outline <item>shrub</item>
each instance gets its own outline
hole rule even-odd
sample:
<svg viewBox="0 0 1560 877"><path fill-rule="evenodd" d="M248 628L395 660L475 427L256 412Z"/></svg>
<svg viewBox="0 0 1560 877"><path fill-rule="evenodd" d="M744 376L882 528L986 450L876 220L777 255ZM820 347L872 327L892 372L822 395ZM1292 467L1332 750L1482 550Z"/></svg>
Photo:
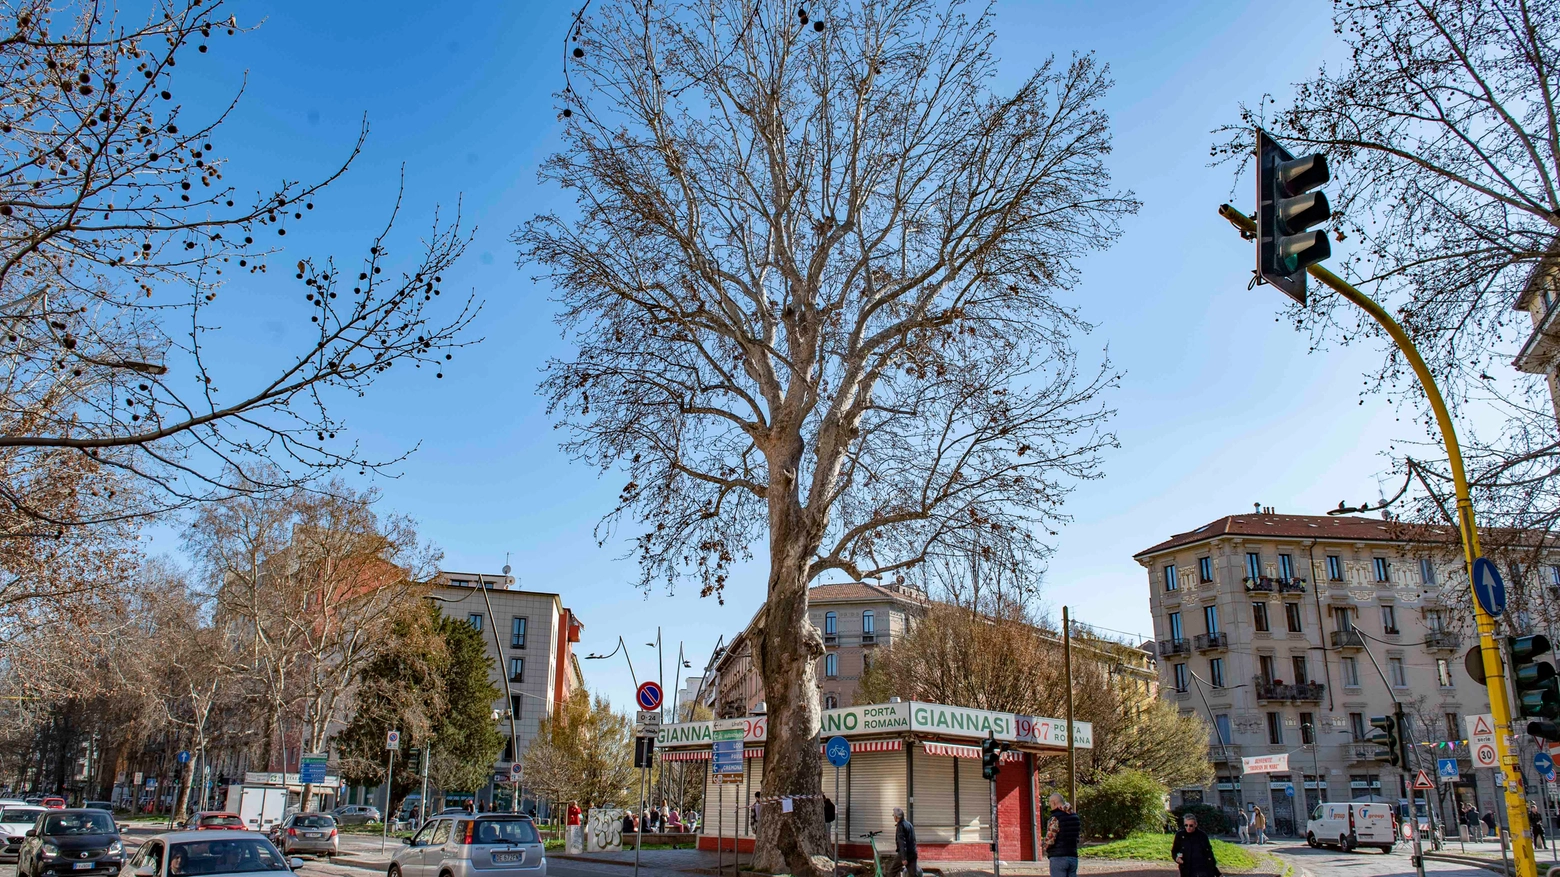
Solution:
<svg viewBox="0 0 1560 877"><path fill-rule="evenodd" d="M1171 810L1175 817L1175 823L1177 828L1185 814L1190 813L1194 815L1198 821L1200 829L1212 835L1230 834L1231 827L1225 813L1221 808L1204 803L1186 804Z"/></svg>
<svg viewBox="0 0 1560 877"><path fill-rule="evenodd" d="M1143 771L1127 770L1113 775L1092 786L1080 789L1077 805L1084 833L1091 837L1106 839L1123 838L1137 830L1158 831L1164 814L1166 788Z"/></svg>

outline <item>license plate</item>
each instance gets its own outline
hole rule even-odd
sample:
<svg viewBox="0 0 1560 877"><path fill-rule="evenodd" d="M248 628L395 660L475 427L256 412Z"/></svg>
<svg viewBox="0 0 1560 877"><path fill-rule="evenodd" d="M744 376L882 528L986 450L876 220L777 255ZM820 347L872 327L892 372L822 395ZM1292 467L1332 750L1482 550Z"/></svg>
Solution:
<svg viewBox="0 0 1560 877"><path fill-rule="evenodd" d="M95 866L95 862L77 862L73 864L73 870L92 870Z"/></svg>
<svg viewBox="0 0 1560 877"><path fill-rule="evenodd" d="M305 838L317 839L323 836L322 833L315 832L313 833L305 833Z"/></svg>
<svg viewBox="0 0 1560 877"><path fill-rule="evenodd" d="M523 853L519 852L496 852L492 854L492 861L496 863L517 863L523 861Z"/></svg>

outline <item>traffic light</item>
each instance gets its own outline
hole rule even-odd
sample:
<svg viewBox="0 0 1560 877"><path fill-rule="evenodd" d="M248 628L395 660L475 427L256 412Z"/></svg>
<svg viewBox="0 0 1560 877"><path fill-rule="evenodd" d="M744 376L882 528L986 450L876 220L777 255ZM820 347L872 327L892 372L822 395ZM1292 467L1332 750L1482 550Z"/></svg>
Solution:
<svg viewBox="0 0 1560 877"><path fill-rule="evenodd" d="M407 767L414 772L421 770L421 749L417 747L407 749Z"/></svg>
<svg viewBox="0 0 1560 877"><path fill-rule="evenodd" d="M1325 155L1315 154L1295 158L1261 129L1257 129L1257 180L1258 272L1262 279L1283 291L1302 305L1306 303L1306 268L1330 257L1330 246L1325 232L1309 230L1332 217L1325 193L1314 190L1331 180Z"/></svg>
<svg viewBox="0 0 1560 877"><path fill-rule="evenodd" d="M1552 742L1560 741L1560 723L1549 721L1528 722L1526 729L1528 734Z"/></svg>
<svg viewBox="0 0 1560 877"><path fill-rule="evenodd" d="M1401 734L1396 715L1371 717L1369 724L1378 731L1370 735L1370 741L1384 748L1375 754L1375 760L1385 762L1393 767L1401 768L1403 764L1401 740Z"/></svg>
<svg viewBox="0 0 1560 877"><path fill-rule="evenodd" d="M982 777L988 780L994 780L1000 769L1000 763L1001 751L997 742L993 737L989 737L981 743L982 757Z"/></svg>
<svg viewBox="0 0 1560 877"><path fill-rule="evenodd" d="M1520 716L1538 719L1554 719L1560 716L1560 681L1551 662L1536 660L1540 656L1550 652L1551 648L1548 638L1540 634L1522 637L1507 637L1507 643L1513 669L1513 682L1517 695L1515 711Z"/></svg>

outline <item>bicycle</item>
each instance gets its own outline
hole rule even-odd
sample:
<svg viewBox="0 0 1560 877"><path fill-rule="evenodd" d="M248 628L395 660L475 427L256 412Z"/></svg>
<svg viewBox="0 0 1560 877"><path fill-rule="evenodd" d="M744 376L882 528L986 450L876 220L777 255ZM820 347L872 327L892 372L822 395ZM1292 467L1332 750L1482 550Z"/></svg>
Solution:
<svg viewBox="0 0 1560 877"><path fill-rule="evenodd" d="M868 840L872 851L872 858L874 870L873 877L884 877L880 859L875 840L876 836L882 834L882 830L868 832L860 836Z"/></svg>

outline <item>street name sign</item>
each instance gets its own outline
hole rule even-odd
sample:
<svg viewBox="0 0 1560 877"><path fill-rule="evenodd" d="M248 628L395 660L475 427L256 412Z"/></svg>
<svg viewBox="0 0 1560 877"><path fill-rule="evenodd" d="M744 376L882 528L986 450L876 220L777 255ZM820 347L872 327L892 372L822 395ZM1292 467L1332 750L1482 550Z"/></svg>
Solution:
<svg viewBox="0 0 1560 877"><path fill-rule="evenodd" d="M319 784L325 782L327 769L328 753L307 753L300 756L299 771L299 782L305 784Z"/></svg>
<svg viewBox="0 0 1560 877"><path fill-rule="evenodd" d="M711 734L712 744L712 774L718 783L740 783L744 774L744 749L746 726L742 719L715 721Z"/></svg>

